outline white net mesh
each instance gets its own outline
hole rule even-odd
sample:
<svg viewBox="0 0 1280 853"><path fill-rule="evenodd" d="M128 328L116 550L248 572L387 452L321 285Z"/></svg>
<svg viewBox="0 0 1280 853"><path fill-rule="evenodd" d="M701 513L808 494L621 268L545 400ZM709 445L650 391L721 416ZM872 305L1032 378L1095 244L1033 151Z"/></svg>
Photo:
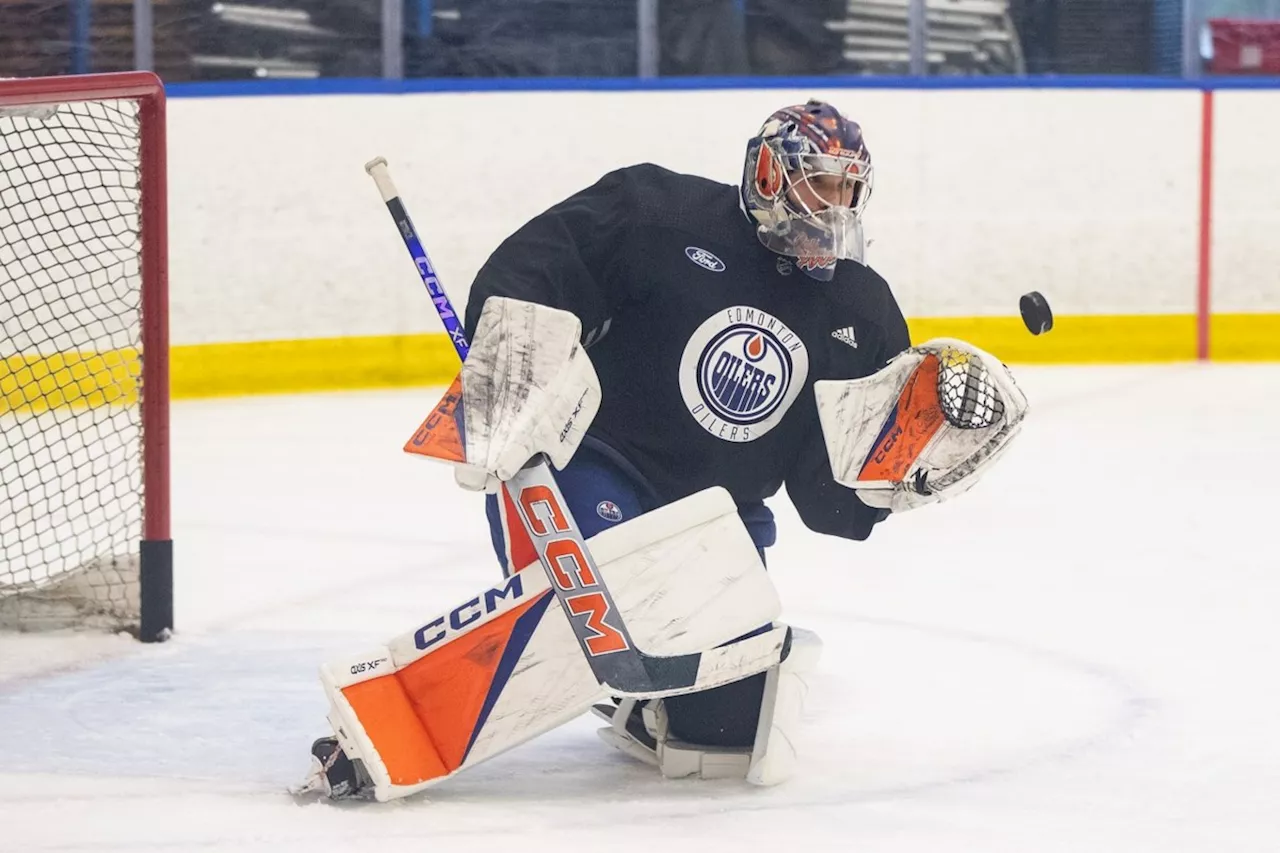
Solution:
<svg viewBox="0 0 1280 853"><path fill-rule="evenodd" d="M136 622L139 611L138 568L143 516L141 386L140 124L138 103L130 99L29 107L0 107L0 400L0 628L32 629L68 625L108 627Z"/></svg>

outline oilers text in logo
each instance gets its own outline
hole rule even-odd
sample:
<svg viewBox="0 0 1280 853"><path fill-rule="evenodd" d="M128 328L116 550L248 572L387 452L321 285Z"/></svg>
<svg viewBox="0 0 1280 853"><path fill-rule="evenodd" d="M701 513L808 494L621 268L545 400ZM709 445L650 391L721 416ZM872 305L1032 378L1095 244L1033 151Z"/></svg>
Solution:
<svg viewBox="0 0 1280 853"><path fill-rule="evenodd" d="M716 256L707 250L692 246L685 248L685 253L688 258L696 264L712 272L723 272L726 268L725 264Z"/></svg>
<svg viewBox="0 0 1280 853"><path fill-rule="evenodd" d="M736 306L721 311L706 320L694 333L686 345L680 365L680 382L683 399L691 414L706 431L723 440L742 443L755 440L776 426L799 394L808 373L808 356L803 340L774 316L749 306Z"/></svg>

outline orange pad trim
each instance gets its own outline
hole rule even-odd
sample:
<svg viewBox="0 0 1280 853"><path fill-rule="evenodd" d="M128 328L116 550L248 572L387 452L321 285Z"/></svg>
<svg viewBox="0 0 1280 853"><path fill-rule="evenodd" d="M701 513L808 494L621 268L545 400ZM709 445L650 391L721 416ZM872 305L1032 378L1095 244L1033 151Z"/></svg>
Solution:
<svg viewBox="0 0 1280 853"><path fill-rule="evenodd" d="M420 724L437 748L442 762L450 773L464 762L492 690L505 684L495 684L499 666L519 618L550 596L547 592L524 603L408 665L396 673Z"/></svg>
<svg viewBox="0 0 1280 853"><path fill-rule="evenodd" d="M451 770L445 765L417 716L405 690L395 673L344 687L342 692L386 767L392 784L409 786L447 775Z"/></svg>

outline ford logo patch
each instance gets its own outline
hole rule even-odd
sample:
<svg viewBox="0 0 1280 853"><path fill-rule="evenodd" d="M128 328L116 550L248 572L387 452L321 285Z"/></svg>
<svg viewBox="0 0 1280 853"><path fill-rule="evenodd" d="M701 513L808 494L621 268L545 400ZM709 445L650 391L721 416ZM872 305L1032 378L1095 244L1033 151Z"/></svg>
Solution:
<svg viewBox="0 0 1280 853"><path fill-rule="evenodd" d="M685 253L688 258L696 264L712 272L722 272L726 269L725 265L717 256L706 250L693 246L685 248Z"/></svg>

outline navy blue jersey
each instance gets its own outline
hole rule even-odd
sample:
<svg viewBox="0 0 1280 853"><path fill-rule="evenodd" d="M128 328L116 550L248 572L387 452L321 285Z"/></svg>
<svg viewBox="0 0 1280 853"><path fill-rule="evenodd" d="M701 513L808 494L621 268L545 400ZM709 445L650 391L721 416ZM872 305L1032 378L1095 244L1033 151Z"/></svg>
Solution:
<svg viewBox="0 0 1280 853"><path fill-rule="evenodd" d="M601 382L603 403L588 433L628 460L666 502L715 485L724 486L741 505L773 496L784 484L803 521L814 531L862 539L887 513L864 506L853 491L834 483L816 409L813 382L869 376L909 345L907 325L887 283L871 269L851 261L839 262L833 281L818 282L760 244L739 205L736 187L644 164L615 171L528 222L500 245L478 274L470 292L465 327L472 336L485 298L498 294L571 311L582 320L584 341Z"/></svg>

